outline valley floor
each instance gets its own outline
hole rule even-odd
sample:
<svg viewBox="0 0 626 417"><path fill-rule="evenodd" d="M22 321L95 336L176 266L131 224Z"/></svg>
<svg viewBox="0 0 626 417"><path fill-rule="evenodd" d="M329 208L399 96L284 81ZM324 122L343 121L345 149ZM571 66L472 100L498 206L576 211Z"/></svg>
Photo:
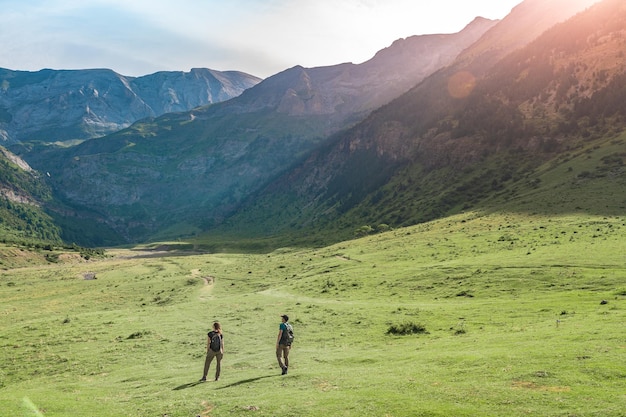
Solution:
<svg viewBox="0 0 626 417"><path fill-rule="evenodd" d="M626 408L625 381L626 265L625 219L617 217L568 216L554 217L471 213L318 249L281 249L265 254L202 254L179 251L109 250L107 258L6 268L0 272L0 356L0 416L223 416L254 415L343 416L622 416ZM199 384L206 346L206 333L215 319L222 323L225 334L225 353L221 381ZM289 314L296 333L289 374L282 377L273 354L280 314Z"/></svg>

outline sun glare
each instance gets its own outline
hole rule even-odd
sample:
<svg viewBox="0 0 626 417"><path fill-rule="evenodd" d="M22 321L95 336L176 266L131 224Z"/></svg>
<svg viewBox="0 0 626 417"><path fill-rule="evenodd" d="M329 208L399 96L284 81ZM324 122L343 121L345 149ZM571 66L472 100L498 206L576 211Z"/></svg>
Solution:
<svg viewBox="0 0 626 417"><path fill-rule="evenodd" d="M448 91L451 96L455 98L462 98L466 97L471 93L474 88L476 84L476 79L473 74L467 71L460 71L455 74L449 79L448 84Z"/></svg>

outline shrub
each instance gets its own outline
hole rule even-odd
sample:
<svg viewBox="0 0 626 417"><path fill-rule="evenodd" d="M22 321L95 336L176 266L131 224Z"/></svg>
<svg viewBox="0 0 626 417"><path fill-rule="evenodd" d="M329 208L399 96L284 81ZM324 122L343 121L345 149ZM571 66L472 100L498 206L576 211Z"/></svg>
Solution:
<svg viewBox="0 0 626 417"><path fill-rule="evenodd" d="M140 331L133 333L126 338L129 340L138 339L150 334L151 334L151 331Z"/></svg>
<svg viewBox="0 0 626 417"><path fill-rule="evenodd" d="M55 254L46 254L45 257L46 260L51 263L58 263L59 261L59 254L57 253L53 253Z"/></svg>
<svg viewBox="0 0 626 417"><path fill-rule="evenodd" d="M398 325L391 325L385 334L401 335L416 334L430 334L423 325L410 322L406 322Z"/></svg>
<svg viewBox="0 0 626 417"><path fill-rule="evenodd" d="M354 232L356 237L363 237L368 235L374 232L374 230L371 226L367 225L364 225L359 228Z"/></svg>

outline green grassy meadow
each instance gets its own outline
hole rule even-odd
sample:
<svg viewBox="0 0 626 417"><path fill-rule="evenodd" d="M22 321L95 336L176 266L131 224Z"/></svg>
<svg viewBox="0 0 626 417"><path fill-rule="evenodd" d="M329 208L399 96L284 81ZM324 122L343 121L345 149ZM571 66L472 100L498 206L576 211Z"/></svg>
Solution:
<svg viewBox="0 0 626 417"><path fill-rule="evenodd" d="M52 264L32 262L20 267L6 267L0 271L0 416L163 416L174 417L203 416L626 416L626 218L577 215L466 214L317 249L284 248L261 254L220 253L206 254L176 249L176 244L161 252L144 248L109 250L106 259L68 259ZM222 323L225 334L225 354L220 381L200 383L208 330L215 319ZM282 313L289 314L296 333L289 374L281 377L273 351Z"/></svg>

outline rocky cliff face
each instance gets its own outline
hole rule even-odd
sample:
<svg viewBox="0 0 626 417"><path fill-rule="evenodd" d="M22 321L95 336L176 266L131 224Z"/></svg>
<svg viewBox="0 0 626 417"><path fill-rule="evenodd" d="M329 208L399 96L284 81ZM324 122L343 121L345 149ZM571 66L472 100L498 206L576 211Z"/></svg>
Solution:
<svg viewBox="0 0 626 417"><path fill-rule="evenodd" d="M107 69L73 70L43 70L36 72L15 71L0 69L0 141L7 145L14 143L30 141L46 142L80 140L102 136L119 130L143 118L156 117L168 112L186 111L199 106L224 101L239 95L246 89L256 85L261 79L241 72L222 72L206 69L194 69L189 72L161 72L141 77L126 77Z"/></svg>
<svg viewBox="0 0 626 417"><path fill-rule="evenodd" d="M131 80L131 87L153 111L155 116L161 115L166 113L186 111L203 105L225 101L238 96L245 90L257 84L260 79L241 72L232 71L222 72L203 68L199 69L193 69L189 72L160 72Z"/></svg>
<svg viewBox="0 0 626 417"><path fill-rule="evenodd" d="M0 198L4 197L8 200L13 202L25 204L40 205L34 196L29 193L24 191L17 183L15 174L9 171L16 171L22 174L33 173L32 168L23 160L4 148L0 146Z"/></svg>

